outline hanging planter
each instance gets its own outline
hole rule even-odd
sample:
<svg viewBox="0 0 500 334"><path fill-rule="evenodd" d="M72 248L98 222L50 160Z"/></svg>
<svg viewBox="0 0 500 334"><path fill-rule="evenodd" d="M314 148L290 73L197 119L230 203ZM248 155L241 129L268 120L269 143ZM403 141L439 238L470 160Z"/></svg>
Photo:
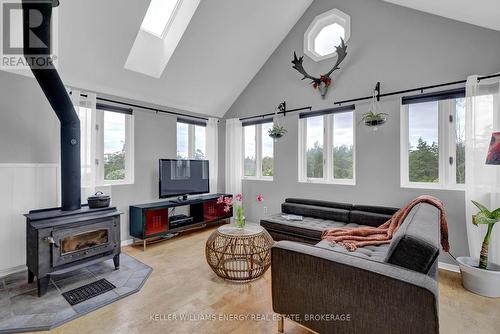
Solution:
<svg viewBox="0 0 500 334"><path fill-rule="evenodd" d="M284 137L287 132L287 131L284 127L279 125L280 124L275 124L268 132L269 137L270 137L276 140L280 138Z"/></svg>
<svg viewBox="0 0 500 334"><path fill-rule="evenodd" d="M273 138L275 142L279 139L283 137L284 137L287 132L287 130L282 126L280 126L278 118L279 114L279 112L286 112L286 102L282 103L276 107L275 112L275 123L271 129L269 129L268 133L269 137Z"/></svg>
<svg viewBox="0 0 500 334"><path fill-rule="evenodd" d="M363 113L361 121L367 126L371 127L375 127L383 124L387 122L387 114L385 113L380 113L368 112L364 114Z"/></svg>
<svg viewBox="0 0 500 334"><path fill-rule="evenodd" d="M372 100L368 112L364 113L361 118L361 122L363 122L367 127L372 127L374 131L377 131L379 126L384 124L387 122L388 114L381 112L380 104L379 103L380 85L378 82L372 94Z"/></svg>

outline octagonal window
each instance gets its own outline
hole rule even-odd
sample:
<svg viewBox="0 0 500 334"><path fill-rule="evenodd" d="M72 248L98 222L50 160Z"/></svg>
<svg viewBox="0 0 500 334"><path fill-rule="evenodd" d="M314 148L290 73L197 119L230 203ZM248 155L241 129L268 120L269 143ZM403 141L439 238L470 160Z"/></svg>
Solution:
<svg viewBox="0 0 500 334"><path fill-rule="evenodd" d="M314 51L321 56L332 54L336 52L335 46L340 45L341 41L341 37L343 40L345 37L345 29L337 23L335 23L322 28L321 30L317 35L314 40Z"/></svg>
<svg viewBox="0 0 500 334"><path fill-rule="evenodd" d="M333 9L316 17L311 24L305 34L304 43L304 52L311 58L316 61L320 61L326 59L336 56L336 48L341 42L341 38L347 41L350 37L350 16L337 9Z"/></svg>

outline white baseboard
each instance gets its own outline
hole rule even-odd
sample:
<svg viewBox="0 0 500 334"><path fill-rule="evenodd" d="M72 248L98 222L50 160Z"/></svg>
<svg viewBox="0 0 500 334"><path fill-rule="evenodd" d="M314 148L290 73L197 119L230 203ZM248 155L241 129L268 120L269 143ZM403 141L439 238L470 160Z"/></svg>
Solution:
<svg viewBox="0 0 500 334"><path fill-rule="evenodd" d="M21 265L16 267L0 270L0 278L2 278L10 275L13 274L25 271L27 269L26 265Z"/></svg>
<svg viewBox="0 0 500 334"><path fill-rule="evenodd" d="M133 239L127 239L129 240L125 240L121 241L121 245L122 247L132 245L133 243Z"/></svg>
<svg viewBox="0 0 500 334"><path fill-rule="evenodd" d="M460 273L460 270L458 265L455 265L442 262L439 262L438 265L439 269L445 270L453 272Z"/></svg>

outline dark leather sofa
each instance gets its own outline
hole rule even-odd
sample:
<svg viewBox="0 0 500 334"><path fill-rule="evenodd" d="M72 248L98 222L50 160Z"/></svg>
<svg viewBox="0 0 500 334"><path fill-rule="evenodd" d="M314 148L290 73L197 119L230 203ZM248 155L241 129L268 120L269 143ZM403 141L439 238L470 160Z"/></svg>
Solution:
<svg viewBox="0 0 500 334"><path fill-rule="evenodd" d="M420 204L413 209L392 239L391 244L359 248L354 252L347 252L344 247L320 240L324 230L333 227L379 226L388 220L398 209L393 208L358 205L303 199L288 198L282 205L282 212L263 219L261 224L277 242L272 249L272 294L274 311L282 316L278 328L283 331L283 319L288 318L319 333L439 333L438 310L437 261L439 253L439 210L427 204ZM290 221L283 218L283 214L303 215L303 221Z"/></svg>

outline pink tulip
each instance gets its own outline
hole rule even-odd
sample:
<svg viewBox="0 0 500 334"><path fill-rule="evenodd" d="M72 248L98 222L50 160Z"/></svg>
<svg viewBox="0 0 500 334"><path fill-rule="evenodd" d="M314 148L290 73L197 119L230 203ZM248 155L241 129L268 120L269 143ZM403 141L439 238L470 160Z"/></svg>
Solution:
<svg viewBox="0 0 500 334"><path fill-rule="evenodd" d="M264 200L264 198L262 194L259 194L256 199L257 199L258 202L263 202Z"/></svg>
<svg viewBox="0 0 500 334"><path fill-rule="evenodd" d="M231 208L231 207L226 205L223 210L224 210L225 214L226 213L230 212Z"/></svg>
<svg viewBox="0 0 500 334"><path fill-rule="evenodd" d="M225 198L224 199L224 204L226 204L228 206L232 206L233 204L233 199L231 197L227 197Z"/></svg>
<svg viewBox="0 0 500 334"><path fill-rule="evenodd" d="M243 198L242 194L237 194L235 197L236 200L240 202L244 199Z"/></svg>

